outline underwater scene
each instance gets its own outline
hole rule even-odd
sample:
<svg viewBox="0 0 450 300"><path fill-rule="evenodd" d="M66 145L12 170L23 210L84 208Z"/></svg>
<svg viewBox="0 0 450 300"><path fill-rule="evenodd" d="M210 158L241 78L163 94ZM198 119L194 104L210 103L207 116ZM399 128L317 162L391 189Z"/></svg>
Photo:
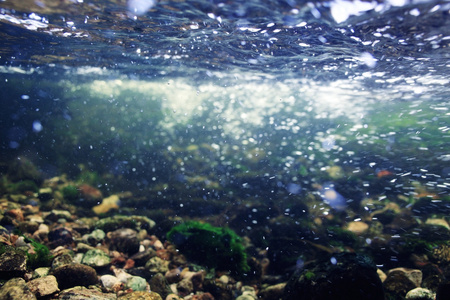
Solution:
<svg viewBox="0 0 450 300"><path fill-rule="evenodd" d="M0 299L50 299L255 300L450 299L450 1L404 0L334 0L314 1L292 0L1 0L0 11Z"/></svg>

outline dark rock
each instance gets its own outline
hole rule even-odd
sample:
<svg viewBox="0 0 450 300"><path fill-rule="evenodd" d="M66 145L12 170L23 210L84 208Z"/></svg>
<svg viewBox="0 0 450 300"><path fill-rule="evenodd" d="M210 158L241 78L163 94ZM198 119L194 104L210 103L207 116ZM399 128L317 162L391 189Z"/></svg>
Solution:
<svg viewBox="0 0 450 300"><path fill-rule="evenodd" d="M233 299L231 288L230 290L227 286L227 285L222 282L217 282L213 280L205 280L203 284L204 288L204 292L207 292L213 295L215 299L228 300L229 300Z"/></svg>
<svg viewBox="0 0 450 300"><path fill-rule="evenodd" d="M137 230L145 229L148 230L155 226L155 222L147 217L141 216L113 216L115 217L110 217L99 220L94 225L95 228L101 229L106 232L113 231L122 228L129 228Z"/></svg>
<svg viewBox="0 0 450 300"><path fill-rule="evenodd" d="M151 258L156 256L156 251L150 248L146 250L141 252L136 253L129 258L133 260L134 260L135 264L136 267L145 266L146 262Z"/></svg>
<svg viewBox="0 0 450 300"><path fill-rule="evenodd" d="M122 228L108 233L107 236L111 243L110 248L112 250L116 250L120 252L126 253L131 255L136 253L139 251L140 243L137 237L137 231L127 228Z"/></svg>
<svg viewBox="0 0 450 300"><path fill-rule="evenodd" d="M383 283L386 293L393 298L401 298L405 297L408 292L413 289L420 286L422 279L422 274L420 270L414 270L402 268L397 268L389 271L386 278Z"/></svg>
<svg viewBox="0 0 450 300"><path fill-rule="evenodd" d="M159 294L164 300L170 293L171 295L172 291L168 282L165 277L160 273L156 273L151 279L149 283L150 283L150 289L155 292Z"/></svg>
<svg viewBox="0 0 450 300"><path fill-rule="evenodd" d="M97 273L93 268L85 265L79 264L69 264L56 268L52 273L56 278L58 282L59 288L62 290L73 287L78 286L85 286L94 285L98 283Z"/></svg>
<svg viewBox="0 0 450 300"><path fill-rule="evenodd" d="M48 235L49 243L49 244L51 248L55 248L59 246L69 245L73 243L73 239L71 231L69 229L62 227L58 228L56 228L50 231Z"/></svg>
<svg viewBox="0 0 450 300"><path fill-rule="evenodd" d="M13 277L21 277L25 274L26 270L27 257L25 253L20 252L8 247L4 253L0 255L0 279L9 279Z"/></svg>
<svg viewBox="0 0 450 300"><path fill-rule="evenodd" d="M296 272L290 279L285 288L283 300L301 300L305 299L326 300L330 299L337 300L358 300L362 299L371 300L384 300L384 293L381 281L378 276L376 266L365 256L354 253L340 253L323 260L317 262L313 267Z"/></svg>
<svg viewBox="0 0 450 300"><path fill-rule="evenodd" d="M0 299L11 300L35 300L36 296L31 292L24 279L20 278L13 278L6 282L0 290Z"/></svg>

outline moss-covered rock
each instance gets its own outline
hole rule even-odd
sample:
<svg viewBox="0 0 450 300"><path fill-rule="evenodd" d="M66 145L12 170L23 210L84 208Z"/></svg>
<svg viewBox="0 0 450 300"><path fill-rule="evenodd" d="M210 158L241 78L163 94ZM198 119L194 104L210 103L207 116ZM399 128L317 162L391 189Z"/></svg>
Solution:
<svg viewBox="0 0 450 300"><path fill-rule="evenodd" d="M190 259L202 265L220 270L226 270L236 274L243 274L249 271L250 269L247 263L247 255L241 242L240 238L235 232L228 228L215 227L207 223L203 223L191 221L173 227L167 234L167 238L171 241Z"/></svg>

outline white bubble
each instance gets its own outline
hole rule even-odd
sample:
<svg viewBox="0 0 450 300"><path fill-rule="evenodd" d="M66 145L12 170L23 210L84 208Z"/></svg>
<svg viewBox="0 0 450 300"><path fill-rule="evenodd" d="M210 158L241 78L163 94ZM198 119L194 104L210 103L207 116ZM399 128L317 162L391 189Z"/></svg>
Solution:
<svg viewBox="0 0 450 300"><path fill-rule="evenodd" d="M149 10L156 4L155 0L129 0L128 3L128 8L130 12L138 16L145 14L148 10Z"/></svg>
<svg viewBox="0 0 450 300"><path fill-rule="evenodd" d="M34 121L33 124L33 130L34 132L38 132L42 131L43 127L40 121Z"/></svg>
<svg viewBox="0 0 450 300"><path fill-rule="evenodd" d="M337 263L337 259L334 257L333 256L330 260L330 262L334 265L338 264Z"/></svg>

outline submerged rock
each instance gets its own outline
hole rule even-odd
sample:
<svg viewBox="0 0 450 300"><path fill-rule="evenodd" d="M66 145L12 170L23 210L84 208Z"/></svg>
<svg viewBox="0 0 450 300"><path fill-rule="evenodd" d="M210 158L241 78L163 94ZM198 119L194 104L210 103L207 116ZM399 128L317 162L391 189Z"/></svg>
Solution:
<svg viewBox="0 0 450 300"><path fill-rule="evenodd" d="M93 300L113 300L117 299L117 298L116 294L108 293L103 293L97 290L93 289L89 289L85 287L80 286L76 286L76 287L68 289L65 290L60 293L59 299L62 300L84 300L88 299Z"/></svg>
<svg viewBox="0 0 450 300"><path fill-rule="evenodd" d="M285 288L283 300L308 300L312 299L319 300L337 299L356 300L364 299L371 300L384 300L384 293L381 281L378 276L376 266L365 256L354 253L341 253L332 256L325 260L320 261L312 267L295 273L288 282Z"/></svg>
<svg viewBox="0 0 450 300"><path fill-rule="evenodd" d="M53 274L56 278L58 282L59 288L62 290L73 287L78 286L85 286L94 285L98 283L97 273L92 267L81 264L69 264L56 268L53 272Z"/></svg>
<svg viewBox="0 0 450 300"><path fill-rule="evenodd" d="M27 283L28 286L33 293L38 297L43 297L51 295L57 292L59 292L58 284L55 276L50 275L48 276L47 276L35 279Z"/></svg>
<svg viewBox="0 0 450 300"><path fill-rule="evenodd" d="M14 299L28 300L32 300L36 299L36 297L31 291L27 285L24 279L20 278L13 278L6 282L0 290L0 299L9 299L16 300Z"/></svg>

